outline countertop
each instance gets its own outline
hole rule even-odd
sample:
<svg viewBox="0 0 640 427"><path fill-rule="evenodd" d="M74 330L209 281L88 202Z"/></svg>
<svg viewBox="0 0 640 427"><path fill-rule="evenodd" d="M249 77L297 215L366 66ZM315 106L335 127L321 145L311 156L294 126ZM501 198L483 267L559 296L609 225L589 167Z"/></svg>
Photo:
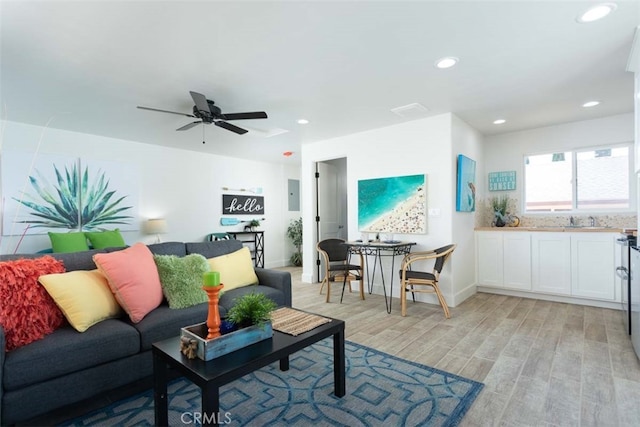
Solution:
<svg viewBox="0 0 640 427"><path fill-rule="evenodd" d="M539 226L537 227L476 227L475 231L511 231L516 232L520 231L539 232L604 232L611 233L636 232L636 228L624 228L602 227L587 227L553 226Z"/></svg>

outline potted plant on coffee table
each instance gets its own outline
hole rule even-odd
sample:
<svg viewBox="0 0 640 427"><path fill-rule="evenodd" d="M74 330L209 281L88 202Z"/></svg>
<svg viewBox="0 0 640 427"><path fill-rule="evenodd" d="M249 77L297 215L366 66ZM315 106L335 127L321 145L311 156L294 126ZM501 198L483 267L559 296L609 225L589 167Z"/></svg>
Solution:
<svg viewBox="0 0 640 427"><path fill-rule="evenodd" d="M239 329L254 326L262 326L271 319L270 314L276 307L276 304L264 294L251 292L237 299L234 304L229 310L227 314L226 320L231 322L236 325Z"/></svg>
<svg viewBox="0 0 640 427"><path fill-rule="evenodd" d="M237 326L237 330L230 332L209 340L205 339L206 323L195 325L190 327L182 328L182 336L186 342L193 345L193 356L206 361L219 357L241 348L272 337L273 333L270 314L276 307L275 303L263 294L252 292L236 299L233 306L227 313L226 321L231 322Z"/></svg>

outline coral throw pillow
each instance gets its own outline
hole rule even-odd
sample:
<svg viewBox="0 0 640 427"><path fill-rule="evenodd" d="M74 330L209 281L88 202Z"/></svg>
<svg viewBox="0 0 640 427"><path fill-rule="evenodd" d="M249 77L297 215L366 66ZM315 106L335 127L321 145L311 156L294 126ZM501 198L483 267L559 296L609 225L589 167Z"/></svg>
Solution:
<svg viewBox="0 0 640 427"><path fill-rule="evenodd" d="M0 263L0 323L5 331L6 351L10 351L40 339L49 334L63 324L64 318L63 314L44 288L38 283L38 279L41 275L55 273L63 273L65 269L63 263L50 256L45 256L40 258L15 260Z"/></svg>
<svg viewBox="0 0 640 427"><path fill-rule="evenodd" d="M163 297L158 271L152 254L148 247L141 243L137 243L130 247L116 252L94 254L93 260L102 274L106 277L112 292L120 305L129 316L133 323L138 323L151 311L161 304Z"/></svg>

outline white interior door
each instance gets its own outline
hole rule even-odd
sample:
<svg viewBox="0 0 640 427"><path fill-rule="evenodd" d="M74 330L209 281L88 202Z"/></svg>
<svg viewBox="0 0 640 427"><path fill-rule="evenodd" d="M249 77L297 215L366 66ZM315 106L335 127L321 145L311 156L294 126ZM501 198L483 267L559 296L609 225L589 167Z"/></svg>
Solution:
<svg viewBox="0 0 640 427"><path fill-rule="evenodd" d="M333 165L328 163L320 162L318 165L318 212L320 219L319 224L319 232L318 241L330 238L340 238L340 213L338 209L339 198L338 175L337 168Z"/></svg>
<svg viewBox="0 0 640 427"><path fill-rule="evenodd" d="M317 224L318 228L317 233L317 241L332 238L336 238L347 239L346 188L346 159L336 159L331 161L317 163L317 214L320 219ZM318 280L322 280L322 272L325 267L318 264L317 274Z"/></svg>

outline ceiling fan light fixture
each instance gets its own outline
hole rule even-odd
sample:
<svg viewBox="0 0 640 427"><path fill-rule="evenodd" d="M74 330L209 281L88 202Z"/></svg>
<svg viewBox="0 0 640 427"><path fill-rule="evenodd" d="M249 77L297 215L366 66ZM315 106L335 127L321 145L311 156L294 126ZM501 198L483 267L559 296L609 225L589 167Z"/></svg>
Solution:
<svg viewBox="0 0 640 427"><path fill-rule="evenodd" d="M582 107L586 108L590 108L598 105L601 103L598 101L590 101L583 104L582 103Z"/></svg>
<svg viewBox="0 0 640 427"><path fill-rule="evenodd" d="M456 57L446 57L438 59L435 63L435 66L440 69L447 69L452 67L456 65L459 61L460 60Z"/></svg>
<svg viewBox="0 0 640 427"><path fill-rule="evenodd" d="M607 16L611 13L616 10L617 6L615 3L603 3L591 7L577 17L576 20L579 23L588 23L596 21L601 19Z"/></svg>

